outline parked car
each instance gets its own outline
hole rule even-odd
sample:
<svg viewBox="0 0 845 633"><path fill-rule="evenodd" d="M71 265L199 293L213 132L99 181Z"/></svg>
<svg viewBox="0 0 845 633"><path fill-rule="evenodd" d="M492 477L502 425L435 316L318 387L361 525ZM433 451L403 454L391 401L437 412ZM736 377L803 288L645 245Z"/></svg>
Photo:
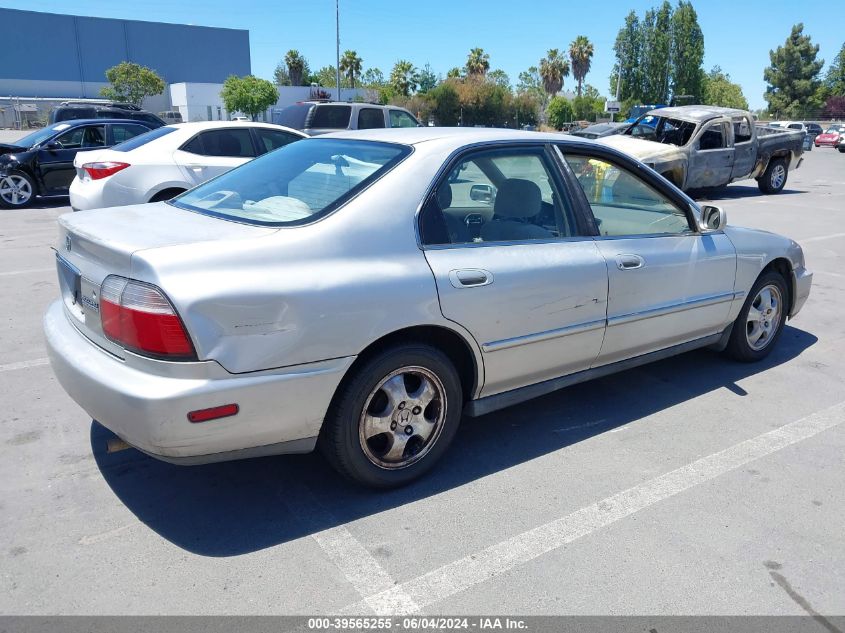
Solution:
<svg viewBox="0 0 845 633"><path fill-rule="evenodd" d="M233 121L245 122L250 121L249 117L240 115L236 116L234 116L230 119Z"/></svg>
<svg viewBox="0 0 845 633"><path fill-rule="evenodd" d="M323 101L307 101L298 103L279 109L272 110L272 123L300 130L311 136L342 130L408 127L417 127L422 125L409 111L399 107L368 103L358 103Z"/></svg>
<svg viewBox="0 0 845 633"><path fill-rule="evenodd" d="M177 124L161 127L109 149L78 153L74 161L76 175L70 187L70 203L73 210L79 210L154 202L169 199L196 185L221 174L258 156L305 137L302 132L269 124L216 121Z"/></svg>
<svg viewBox="0 0 845 633"><path fill-rule="evenodd" d="M73 163L75 156L80 150L108 147L149 131L152 127L145 122L119 119L81 119L55 124L29 134L11 144L0 144L0 206L7 208L22 208L31 204L36 196L63 196L68 194L69 187L75 175Z"/></svg>
<svg viewBox="0 0 845 633"><path fill-rule="evenodd" d="M697 105L664 108L648 112L621 134L603 138L598 141L631 154L639 159L685 191L693 189L722 186L740 179L755 178L762 193L779 193L785 185L789 171L799 168L802 158L803 132L754 125L750 112L742 110L708 106Z"/></svg>
<svg viewBox="0 0 845 633"><path fill-rule="evenodd" d="M149 112L143 110L136 105L116 102L95 103L82 101L80 102L68 101L53 109L49 116L50 123L57 123L71 120L100 118L105 119L129 119L142 122L149 128L159 127L165 124L164 120Z"/></svg>
<svg viewBox="0 0 845 633"><path fill-rule="evenodd" d="M591 125L582 129L576 129L570 132L571 135L588 139L595 139L623 132L629 125L625 123L611 122Z"/></svg>
<svg viewBox="0 0 845 633"><path fill-rule="evenodd" d="M713 346L742 361L759 361L774 349L787 317L794 317L809 295L812 277L798 243L772 233L729 226L723 209L699 205L643 164L607 146L558 134L488 129L422 128L332 134L286 145L164 203L60 216L57 256L61 296L46 312L44 324L51 363L61 385L87 412L129 444L165 461L188 464L312 450L318 444L338 471L364 484L380 487L403 485L427 471L445 452L462 417L485 414L582 381L700 347Z"/></svg>
<svg viewBox="0 0 845 633"><path fill-rule="evenodd" d="M842 136L845 135L845 125L831 125L825 132L816 136L814 141L815 147L821 147L825 146L830 147L837 147Z"/></svg>
<svg viewBox="0 0 845 633"><path fill-rule="evenodd" d="M183 118L181 112L172 110L170 111L163 111L158 113L159 118L161 118L166 124L183 123Z"/></svg>
<svg viewBox="0 0 845 633"><path fill-rule="evenodd" d="M840 153L845 153L845 135L840 135L840 137L837 144L837 148Z"/></svg>

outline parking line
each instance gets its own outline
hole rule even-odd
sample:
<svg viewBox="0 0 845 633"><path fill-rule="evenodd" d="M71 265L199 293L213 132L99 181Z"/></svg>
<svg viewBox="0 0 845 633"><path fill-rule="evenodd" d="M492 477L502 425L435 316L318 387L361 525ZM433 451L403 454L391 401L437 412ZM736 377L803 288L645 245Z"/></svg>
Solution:
<svg viewBox="0 0 845 633"><path fill-rule="evenodd" d="M390 575L344 525L339 525L337 520L330 511L317 501L309 489L303 485L286 488L284 501L291 513L307 528L317 528L327 525L334 525L334 527L313 532L310 536L322 549L360 595L364 597L393 588L397 585ZM397 592L395 600L400 601L406 611L417 611L420 607Z"/></svg>
<svg viewBox="0 0 845 633"><path fill-rule="evenodd" d="M845 237L845 233L836 233L827 235L808 238L800 240L796 240L800 243L808 243L838 238Z"/></svg>
<svg viewBox="0 0 845 633"><path fill-rule="evenodd" d="M30 269L7 271L0 271L0 276L8 276L24 274L37 273L44 272L55 271L55 267L50 268Z"/></svg>
<svg viewBox="0 0 845 633"><path fill-rule="evenodd" d="M35 359L0 365L0 372L10 371L45 365L49 363L49 358L38 358Z"/></svg>
<svg viewBox="0 0 845 633"><path fill-rule="evenodd" d="M833 406L745 441L604 499L568 515L522 533L411 580L365 598L363 602L347 607L344 612L372 610L378 615L396 615L410 613L478 585L666 499L811 437L845 422L845 401Z"/></svg>

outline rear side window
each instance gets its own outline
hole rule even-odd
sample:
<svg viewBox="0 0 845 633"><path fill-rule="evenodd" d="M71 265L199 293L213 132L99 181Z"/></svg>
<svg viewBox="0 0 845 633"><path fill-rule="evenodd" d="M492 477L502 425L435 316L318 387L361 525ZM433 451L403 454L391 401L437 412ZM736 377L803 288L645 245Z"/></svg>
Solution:
<svg viewBox="0 0 845 633"><path fill-rule="evenodd" d="M407 112L400 110L389 110L390 122L390 127L393 128L418 127L418 121Z"/></svg>
<svg viewBox="0 0 845 633"><path fill-rule="evenodd" d="M272 122L276 124L296 129L304 129L306 117L312 106L308 104L295 104L279 110L272 110Z"/></svg>
<svg viewBox="0 0 845 633"><path fill-rule="evenodd" d="M157 127L162 125L162 121L154 115L147 113L131 113L130 118L148 123L153 126Z"/></svg>
<svg viewBox="0 0 845 633"><path fill-rule="evenodd" d="M732 119L732 123L734 135L734 143L741 143L751 141L752 136L751 133L751 128L747 118L743 117L736 117Z"/></svg>
<svg viewBox="0 0 845 633"><path fill-rule="evenodd" d="M227 129L211 130L200 133L180 149L184 151L204 156L235 157L251 158L255 156L248 128L240 129Z"/></svg>
<svg viewBox="0 0 845 633"><path fill-rule="evenodd" d="M365 141L327 138L302 140L266 154L197 187L176 198L172 203L179 207L226 219L260 225L281 226L303 224L323 216L340 206L352 196L388 171L412 151L409 146Z"/></svg>
<svg viewBox="0 0 845 633"><path fill-rule="evenodd" d="M135 137L148 131L148 128L139 125L121 124L113 124L112 129L113 141L115 144L120 143Z"/></svg>
<svg viewBox="0 0 845 633"><path fill-rule="evenodd" d="M320 105L315 108L309 127L314 128L348 129L351 115L351 106L335 105Z"/></svg>
<svg viewBox="0 0 845 633"><path fill-rule="evenodd" d="M365 129L384 128L385 124L383 110L375 108L363 108L359 111L358 118L358 129Z"/></svg>
<svg viewBox="0 0 845 633"><path fill-rule="evenodd" d="M112 148L112 150L125 152L133 150L146 144L156 139L176 131L176 128L170 127L160 127L160 128L143 133L117 145Z"/></svg>
<svg viewBox="0 0 845 633"><path fill-rule="evenodd" d="M260 153L272 151L295 141L300 140L299 136L282 131L265 128L254 128L259 140Z"/></svg>

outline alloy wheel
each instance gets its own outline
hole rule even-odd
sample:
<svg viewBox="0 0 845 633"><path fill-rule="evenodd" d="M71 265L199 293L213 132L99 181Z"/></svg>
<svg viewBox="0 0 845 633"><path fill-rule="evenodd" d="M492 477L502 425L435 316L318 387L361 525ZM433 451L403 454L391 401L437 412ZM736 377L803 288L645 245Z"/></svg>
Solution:
<svg viewBox="0 0 845 633"><path fill-rule="evenodd" d="M0 179L0 198L9 205L16 206L20 206L26 204L32 198L32 188L30 182L22 176L13 174L4 178Z"/></svg>
<svg viewBox="0 0 845 633"><path fill-rule="evenodd" d="M780 290L774 284L768 284L759 291L749 307L746 326L746 338L749 346L755 351L759 351L767 347L772 341L778 330L782 316L782 298Z"/></svg>

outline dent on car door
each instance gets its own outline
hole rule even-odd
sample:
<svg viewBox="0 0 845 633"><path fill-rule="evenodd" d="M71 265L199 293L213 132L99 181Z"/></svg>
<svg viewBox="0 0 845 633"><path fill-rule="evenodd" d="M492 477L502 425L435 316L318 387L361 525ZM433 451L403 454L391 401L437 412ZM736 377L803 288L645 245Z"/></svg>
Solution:
<svg viewBox="0 0 845 633"><path fill-rule="evenodd" d="M597 246L607 262L609 289L607 311L608 327L596 366L606 364L675 345L720 332L728 324L730 304L734 297L736 253L729 239L721 232L701 233L696 229L689 211L659 186L636 173L636 164L627 165L598 155L567 153L566 160L575 178L581 186L598 226Z"/></svg>
<svg viewBox="0 0 845 633"><path fill-rule="evenodd" d="M106 140L105 125L90 125L75 128L63 133L52 140L59 143L60 147L52 149L44 147L40 149L38 157L42 180L46 193L51 194L62 194L67 192L75 175L73 163L76 154L81 151L106 147Z"/></svg>
<svg viewBox="0 0 845 633"><path fill-rule="evenodd" d="M434 274L443 315L466 328L481 346L485 369L485 383L481 395L490 395L588 368L598 354L604 333L607 289L607 267L592 238L582 236L572 203L563 195L555 165L542 147L478 149L456 160L429 196L420 214L420 234L426 258ZM482 186L487 193L483 214L477 207L466 208L474 186Z"/></svg>

